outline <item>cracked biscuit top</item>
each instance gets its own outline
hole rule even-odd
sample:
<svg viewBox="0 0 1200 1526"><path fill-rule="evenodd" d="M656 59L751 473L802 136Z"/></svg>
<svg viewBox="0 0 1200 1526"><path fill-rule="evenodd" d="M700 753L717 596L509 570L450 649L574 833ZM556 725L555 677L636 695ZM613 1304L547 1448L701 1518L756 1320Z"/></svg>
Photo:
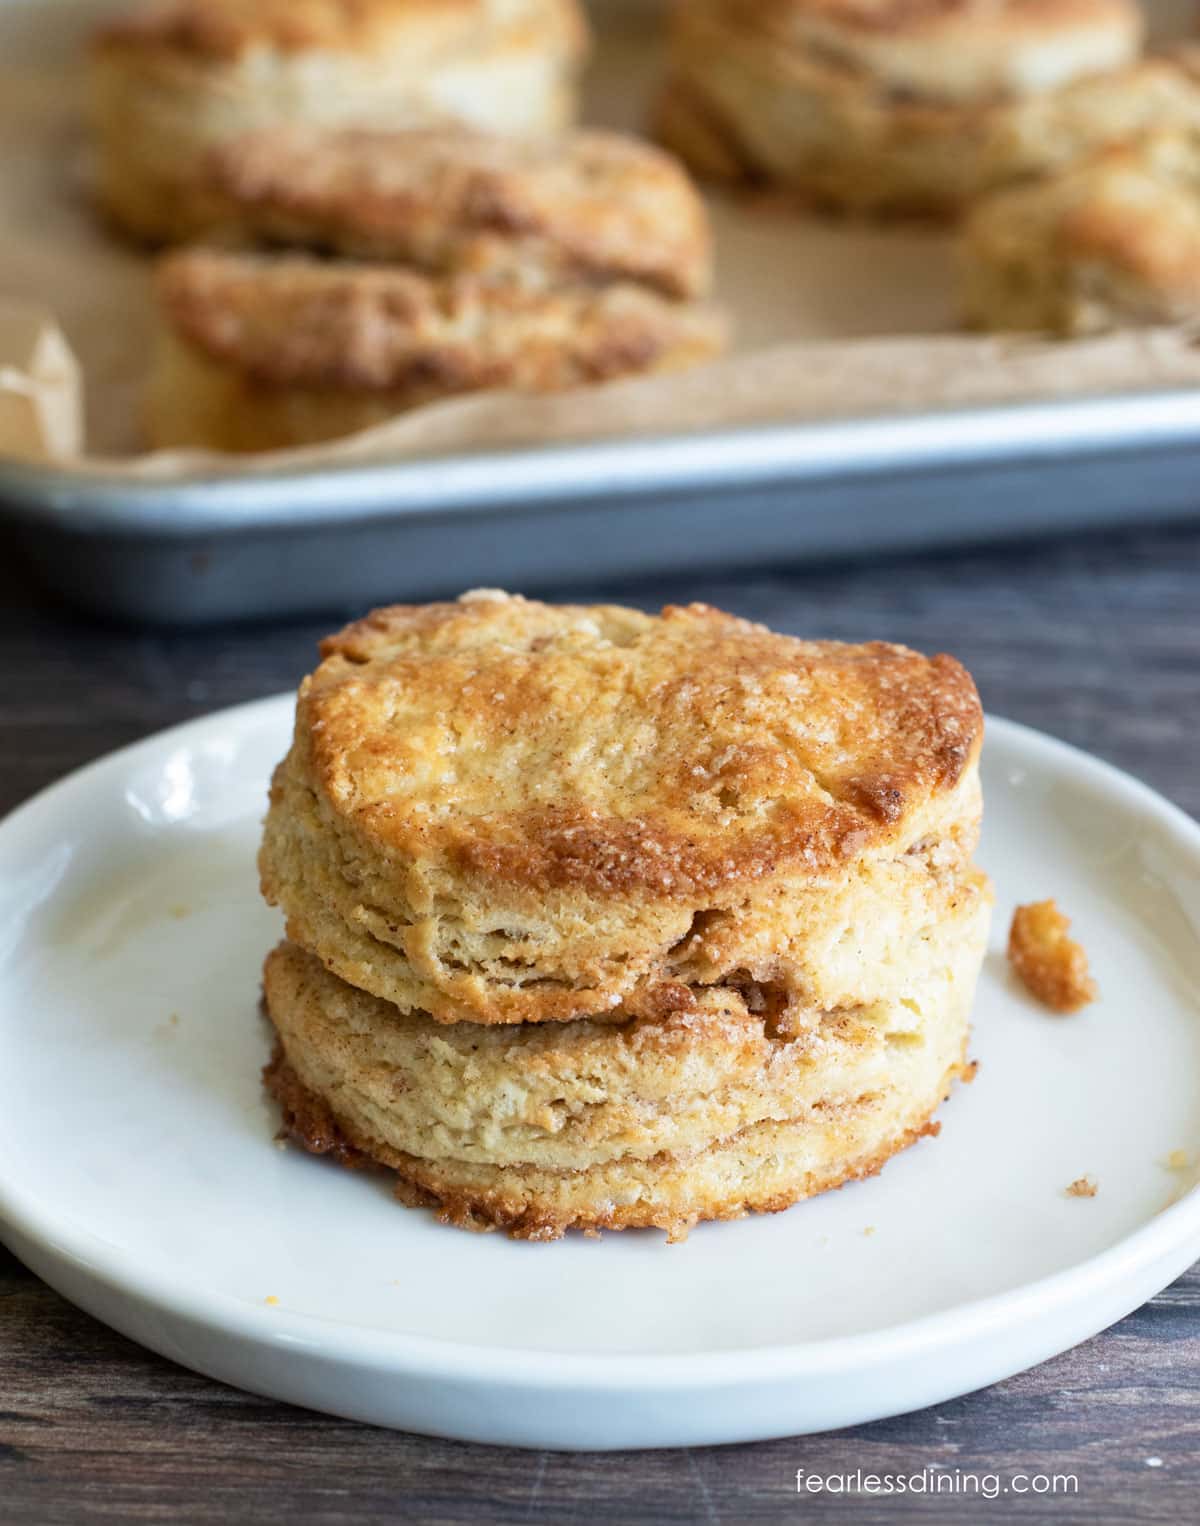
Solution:
<svg viewBox="0 0 1200 1526"><path fill-rule="evenodd" d="M684 896L720 884L788 873L819 876L886 840L898 840L934 797L952 792L978 751L983 721L973 682L958 662L876 642L860 646L796 640L704 606L668 607L659 618L619 607L557 607L481 591L454 603L384 608L323 643L323 663L301 688L297 735L312 786L332 812L374 845L409 860L429 858L546 891L576 886L594 895Z"/></svg>

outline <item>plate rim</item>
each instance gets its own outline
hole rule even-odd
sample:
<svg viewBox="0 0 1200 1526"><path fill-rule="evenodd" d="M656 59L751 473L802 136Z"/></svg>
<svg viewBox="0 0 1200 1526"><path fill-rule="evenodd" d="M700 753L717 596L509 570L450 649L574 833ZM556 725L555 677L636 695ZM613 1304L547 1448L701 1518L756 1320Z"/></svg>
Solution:
<svg viewBox="0 0 1200 1526"><path fill-rule="evenodd" d="M666 1390L739 1385L754 1380L802 1380L852 1375L864 1366L934 1356L966 1341L1021 1328L1035 1313L1042 1320L1082 1299L1130 1284L1157 1263L1200 1253L1200 1182L1137 1229L1079 1263L1011 1289L871 1331L799 1342L679 1353L551 1351L470 1343L407 1331L394 1331L280 1307L265 1310L245 1299L185 1282L166 1271L130 1265L123 1253L85 1228L62 1225L9 1178L0 1160L0 1239L18 1252L21 1244L116 1294L169 1319L188 1321L276 1352L304 1350L371 1369L444 1380L515 1381L545 1389L585 1388L599 1392L636 1386ZM208 713L139 739L82 766L40 790L0 819L0 864L14 834L27 829L61 796L84 788L106 772L117 773L134 758L214 729L247 727L285 717L295 698L290 691ZM1151 787L1112 764L1025 724L988 714L985 733L1042 760L1080 771L1162 825L1200 870L1200 824Z"/></svg>

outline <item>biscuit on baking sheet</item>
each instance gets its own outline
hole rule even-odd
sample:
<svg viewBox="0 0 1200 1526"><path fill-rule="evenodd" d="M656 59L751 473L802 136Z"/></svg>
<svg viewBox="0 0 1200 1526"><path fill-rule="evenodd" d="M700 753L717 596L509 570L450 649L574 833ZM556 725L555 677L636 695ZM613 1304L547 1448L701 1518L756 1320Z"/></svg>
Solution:
<svg viewBox="0 0 1200 1526"><path fill-rule="evenodd" d="M675 302L636 284L550 284L536 277L431 276L401 267L197 248L177 251L162 261L157 282L166 333L149 392L149 431L155 447L190 446L229 451L258 451L307 445L351 434L430 401L487 389L558 391L628 376L681 369L713 357L724 343L724 324L716 313L700 305Z"/></svg>
<svg viewBox="0 0 1200 1526"><path fill-rule="evenodd" d="M106 25L97 33L91 59L92 118L98 146L98 199L109 216L127 232L150 241L180 241L208 229L219 216L203 186L204 158L214 145L246 132L286 121L323 127L353 124L392 128L462 121L485 130L531 134L558 133L572 121L587 32L576 0L311 0L159 0Z"/></svg>
<svg viewBox="0 0 1200 1526"><path fill-rule="evenodd" d="M994 193L977 204L964 225L961 246L964 317L975 327L997 330L1041 330L1067 336L1094 333L1118 327L1176 322L1200 317L1200 136L1153 135L1125 148L1113 149L1056 177Z"/></svg>
<svg viewBox="0 0 1200 1526"><path fill-rule="evenodd" d="M711 243L706 208L683 168L672 157L646 143L617 133L588 130L554 141L502 136L458 128L405 131L281 127L240 138L214 153L210 168L214 189L228 205L228 222L244 237L408 263L433 271L539 269L555 279L634 279L678 297L704 296L711 286Z"/></svg>
<svg viewBox="0 0 1200 1526"><path fill-rule="evenodd" d="M901 647L798 641L703 606L666 609L660 618L617 607L558 607L487 593L453 603L383 609L323 643L323 662L300 690L293 745L274 778L259 865L265 897L286 912L288 937L352 986L443 1023L555 1022L619 1011L632 1017L689 1009L707 986L734 986L786 1028L815 1011L904 999L945 970L933 932L982 894L971 859L979 828L981 712L971 677L950 657L927 658Z"/></svg>
<svg viewBox="0 0 1200 1526"><path fill-rule="evenodd" d="M679 0L673 14L667 81L660 106L659 129L663 140L702 173L778 183L818 202L854 210L947 212L956 209L982 186L997 114L1075 81L1130 65L1141 47L1142 19L1134 0L733 0Z"/></svg>
<svg viewBox="0 0 1200 1526"><path fill-rule="evenodd" d="M972 995L986 937L987 899L978 894L928 936L937 947L936 972L912 984L909 997L810 1015L793 1030L779 1027L768 1009L753 1010L746 989L718 985L699 989L692 1004L657 1016L629 1017L619 1012L560 1024L442 1025L360 992L328 972L317 958L285 942L268 957L264 973L265 1006L277 1036L276 1056L266 1074L291 1133L310 1150L379 1163L396 1170L404 1197L434 1202L451 1222L474 1227L503 1226L522 1238L556 1239L566 1228L659 1227L679 1239L697 1221L777 1209L880 1168L891 1155L931 1129L930 1117L963 1070Z"/></svg>
<svg viewBox="0 0 1200 1526"><path fill-rule="evenodd" d="M1108 148L1123 145L1154 132L1192 133L1200 137L1200 80L1171 58L1147 58L1128 68L1079 80L1060 90L1023 99L994 114L986 143L981 172L985 190L1062 171Z"/></svg>

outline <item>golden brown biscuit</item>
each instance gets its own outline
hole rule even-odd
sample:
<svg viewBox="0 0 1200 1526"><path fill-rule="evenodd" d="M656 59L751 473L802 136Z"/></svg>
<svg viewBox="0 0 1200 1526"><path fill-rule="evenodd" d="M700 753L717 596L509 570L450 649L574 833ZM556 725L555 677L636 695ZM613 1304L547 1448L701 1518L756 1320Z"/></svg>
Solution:
<svg viewBox="0 0 1200 1526"><path fill-rule="evenodd" d="M1133 63L1141 41L1141 16L1133 0L1005 0L990 4L969 0L682 0L675 7L668 76L658 123L665 142L704 174L771 181L825 204L860 210L945 212L954 210L986 183L994 136L1007 114L1050 90Z"/></svg>
<svg viewBox="0 0 1200 1526"><path fill-rule="evenodd" d="M1098 332L1114 327L1175 322L1200 316L1200 137L1156 135L1123 149L1116 149L1054 178L999 192L981 201L964 224L961 252L964 316L972 326L1000 330L1044 330L1067 336Z"/></svg>
<svg viewBox="0 0 1200 1526"><path fill-rule="evenodd" d="M396 1009L341 982L310 955L284 943L266 960L264 1000L280 1044L266 1080L284 1108L285 1125L307 1148L355 1163L376 1162L397 1170L404 1198L435 1202L451 1222L478 1227L500 1225L525 1238L554 1239L568 1228L662 1227L678 1239L699 1219L735 1217L755 1209L774 1210L877 1169L897 1150L929 1130L929 1118L962 1070L971 997L986 937L987 897L982 895L933 934L940 948L936 977L913 985L906 999L818 1014L794 1031L780 1029L768 1013L751 1011L739 989L712 987L691 1010L659 1018L605 1018L513 1027L447 1026Z"/></svg>
<svg viewBox="0 0 1200 1526"><path fill-rule="evenodd" d="M1200 82L1173 59L1146 59L1129 68L1083 79L1061 89L1012 103L992 115L981 164L982 189L987 190L1056 173L1112 147L1119 147L1158 130L1200 135Z"/></svg>
<svg viewBox="0 0 1200 1526"><path fill-rule="evenodd" d="M125 231L152 241L182 240L207 229L220 214L203 187L203 164L211 147L248 131L287 122L320 126L361 125L395 129L459 121L487 130L535 134L560 132L574 116L577 77L587 35L576 0L305 0L163 0L102 28L92 54L92 114L98 142L99 198L104 209Z"/></svg>
<svg viewBox="0 0 1200 1526"><path fill-rule="evenodd" d="M213 155L213 188L228 204L230 226L246 237L410 264L432 272L541 270L554 279L630 279L682 298L706 295L711 283L711 253L707 214L700 198L677 161L647 144L615 133L587 131L553 142L488 135L461 128L397 132L346 129L335 132L285 126L238 139Z"/></svg>
<svg viewBox="0 0 1200 1526"><path fill-rule="evenodd" d="M635 285L548 285L537 277L430 276L386 266L195 249L176 252L161 263L158 287L168 335L150 393L150 432L155 445L252 451L303 445L355 432L430 401L484 389L561 390L630 375L682 368L712 357L724 343L723 323L708 309L676 303Z"/></svg>
<svg viewBox="0 0 1200 1526"><path fill-rule="evenodd" d="M702 606L666 609L659 618L616 607L558 607L480 592L453 604L384 609L322 644L323 663L300 689L294 744L274 779L260 862L264 894L287 912L288 937L351 985L440 1022L564 1021L618 1010L635 1017L691 1010L707 987L732 986L789 1026L815 1011L903 998L914 981L935 978L938 956L930 933L980 894L970 859L978 832L981 711L970 677L950 657L926 658L900 647L797 641Z"/></svg>
<svg viewBox="0 0 1200 1526"><path fill-rule="evenodd" d="M1036 94L1082 76L1116 68L1132 60L1140 45L1144 23L1136 5L1123 0L684 0L679 9L684 15L705 11L773 48L782 63L797 53L817 55L833 66L867 77L886 90L912 98L973 104L985 99Z"/></svg>

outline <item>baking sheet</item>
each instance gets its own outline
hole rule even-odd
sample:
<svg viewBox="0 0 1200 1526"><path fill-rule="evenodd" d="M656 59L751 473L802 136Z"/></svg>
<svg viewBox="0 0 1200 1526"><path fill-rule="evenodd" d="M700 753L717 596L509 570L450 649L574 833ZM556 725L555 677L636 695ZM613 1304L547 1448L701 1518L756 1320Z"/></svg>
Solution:
<svg viewBox="0 0 1200 1526"><path fill-rule="evenodd" d="M374 603L451 594L470 584L499 583L533 592L648 574L852 555L1192 516L1200 510L1200 349L1179 330L1120 335L1073 345L953 334L947 238L930 227L871 229L804 218L777 204L716 199L721 295L741 319L740 348L707 370L534 399L485 394L440 404L331 447L255 458L118 454L136 448L141 379L151 335L146 262L99 234L86 203L86 144L78 116L80 26L105 7L90 0L0 0L0 297L49 306L84 363L91 453L65 448L74 427L68 372L56 343L38 344L26 321L8 321L27 375L0 368L0 393L12 383L13 416L58 421L39 430L45 461L0 460L0 529L48 589L80 608L131 623L169 625L309 613L348 614ZM652 0L602 0L597 9L606 41L592 85L590 115L631 126L640 118L656 66Z"/></svg>
<svg viewBox="0 0 1200 1526"><path fill-rule="evenodd" d="M1070 345L955 335L953 247L945 231L926 225L874 226L807 217L782 200L761 196L713 195L720 299L734 315L736 342L733 356L703 371L534 400L497 394L438 404L345 442L249 460L177 452L139 460L142 385L154 341L148 261L104 233L87 204L88 146L81 116L83 38L114 0L4 0L0 11L0 300L32 303L54 314L81 363L85 390L86 454L59 454L57 466L88 473L174 480L201 472L276 472L286 466L414 459L475 449L867 415L1200 383L1200 351L1179 334L1127 335ZM655 0L600 0L593 9L599 46L588 84L584 119L634 131L645 123L661 67L662 4ZM1159 10L1160 29L1179 25L1171 4Z"/></svg>

